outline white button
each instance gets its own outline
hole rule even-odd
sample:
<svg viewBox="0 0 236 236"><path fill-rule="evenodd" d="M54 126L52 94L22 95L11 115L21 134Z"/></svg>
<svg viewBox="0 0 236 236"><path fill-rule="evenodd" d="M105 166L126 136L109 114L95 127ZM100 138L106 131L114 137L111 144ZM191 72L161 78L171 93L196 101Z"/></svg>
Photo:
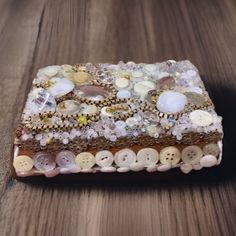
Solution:
<svg viewBox="0 0 236 236"><path fill-rule="evenodd" d="M208 125L212 124L213 120L212 116L209 112L201 110L196 110L192 112L191 112L189 116L190 119L193 124L200 126L210 126Z"/></svg>
<svg viewBox="0 0 236 236"><path fill-rule="evenodd" d="M20 155L20 156L15 157L13 163L14 169L15 167L16 172L25 172L30 171L33 167L33 160L28 156L24 155Z"/></svg>
<svg viewBox="0 0 236 236"><path fill-rule="evenodd" d="M119 151L115 154L115 162L117 166L122 167L131 167L129 166L133 163L135 163L136 159L136 154L130 149L127 148L123 149Z"/></svg>
<svg viewBox="0 0 236 236"><path fill-rule="evenodd" d="M217 158L215 156L211 155L205 155L207 156L203 156L200 161L200 164L204 167L211 167L217 164Z"/></svg>
<svg viewBox="0 0 236 236"><path fill-rule="evenodd" d="M180 166L181 171L186 174L188 173L193 169L191 164L184 164Z"/></svg>
<svg viewBox="0 0 236 236"><path fill-rule="evenodd" d="M137 154L137 158L138 162L142 163L145 167L152 165L157 163L159 159L159 155L157 151L155 149L151 148L144 148L140 150L139 150Z"/></svg>
<svg viewBox="0 0 236 236"><path fill-rule="evenodd" d="M101 167L108 167L112 165L114 158L113 159L113 154L109 151L103 150L105 151L101 151L97 152L96 157L95 155L96 163L97 165Z"/></svg>
<svg viewBox="0 0 236 236"><path fill-rule="evenodd" d="M203 151L204 155L212 155L216 157L219 155L220 151L220 149L218 145L214 143L210 143L208 144L203 147Z"/></svg>
<svg viewBox="0 0 236 236"><path fill-rule="evenodd" d="M125 128L127 126L126 122L125 122L121 120L117 121L116 120L115 124L117 128Z"/></svg>
<svg viewBox="0 0 236 236"><path fill-rule="evenodd" d="M136 163L132 163L130 166L130 169L133 171L137 172L143 170L144 168L144 164L138 162L134 162Z"/></svg>
<svg viewBox="0 0 236 236"><path fill-rule="evenodd" d="M77 164L83 169L88 169L92 168L95 164L95 158L93 154L88 152L83 152L79 154L78 154L75 159L76 164Z"/></svg>
<svg viewBox="0 0 236 236"><path fill-rule="evenodd" d="M158 171L163 172L167 171L171 169L171 165L169 164L164 164L157 167L157 169Z"/></svg>
<svg viewBox="0 0 236 236"><path fill-rule="evenodd" d="M122 99L126 99L131 97L131 94L129 90L119 90L117 94L117 98Z"/></svg>
<svg viewBox="0 0 236 236"><path fill-rule="evenodd" d="M190 164L194 164L199 163L200 160L203 154L203 153L200 147L196 146L197 145L193 145L191 146L185 147L182 151L182 156L181 156L184 163Z"/></svg>
<svg viewBox="0 0 236 236"><path fill-rule="evenodd" d="M74 156L73 152L65 150L66 151L63 151L59 152L56 156L56 163L59 165L57 166L64 167L68 167L74 164L75 164L75 154Z"/></svg>
<svg viewBox="0 0 236 236"><path fill-rule="evenodd" d="M160 162L163 164L168 164L173 165L177 164L180 160L181 155L179 150L176 147L172 146L168 146L170 147L163 148L160 153Z"/></svg>
<svg viewBox="0 0 236 236"><path fill-rule="evenodd" d="M143 81L139 82L134 85L134 89L135 93L136 93L141 96L144 96L148 94L148 91L155 89L155 84L153 82L149 81Z"/></svg>
<svg viewBox="0 0 236 236"><path fill-rule="evenodd" d="M128 87L130 82L129 81L128 79L124 78L119 78L115 80L115 85L118 86L116 87L120 89L127 88Z"/></svg>

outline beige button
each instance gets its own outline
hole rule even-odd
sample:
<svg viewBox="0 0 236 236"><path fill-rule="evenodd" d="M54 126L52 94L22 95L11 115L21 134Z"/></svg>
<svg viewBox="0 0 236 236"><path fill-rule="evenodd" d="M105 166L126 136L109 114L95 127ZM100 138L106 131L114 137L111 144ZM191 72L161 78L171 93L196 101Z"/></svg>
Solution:
<svg viewBox="0 0 236 236"><path fill-rule="evenodd" d="M115 162L117 166L122 167L131 167L129 166L133 163L135 163L136 159L136 154L130 149L127 148L123 149L119 151L115 154Z"/></svg>
<svg viewBox="0 0 236 236"><path fill-rule="evenodd" d="M149 81L143 81L139 82L134 85L134 89L135 93L136 93L141 96L144 96L148 94L148 91L155 89L155 84L153 82Z"/></svg>
<svg viewBox="0 0 236 236"><path fill-rule="evenodd" d="M77 164L83 169L88 169L92 168L95 164L95 158L93 154L88 152L83 152L79 154L78 154L75 159L76 164Z"/></svg>
<svg viewBox="0 0 236 236"><path fill-rule="evenodd" d="M92 75L86 72L77 72L73 74L72 81L77 85L79 85L91 83L92 79L93 79Z"/></svg>
<svg viewBox="0 0 236 236"><path fill-rule="evenodd" d="M184 163L189 164L194 164L199 163L200 160L203 154L203 153L200 147L196 146L197 145L193 145L191 146L186 147L182 150L182 154L181 156Z"/></svg>
<svg viewBox="0 0 236 236"><path fill-rule="evenodd" d="M176 147L172 146L168 146L170 147L163 148L160 153L160 162L163 164L168 164L173 165L177 164L180 160L181 155L179 150Z"/></svg>
<svg viewBox="0 0 236 236"><path fill-rule="evenodd" d="M194 110L196 111L191 112L189 116L190 119L193 124L200 126L210 126L208 125L212 124L213 120L212 116L209 112L202 110Z"/></svg>
<svg viewBox="0 0 236 236"><path fill-rule="evenodd" d="M151 148L144 148L140 150L137 154L137 158L138 162L142 163L145 167L148 167L149 166L157 163L159 159L159 155L157 151L155 149Z"/></svg>
<svg viewBox="0 0 236 236"><path fill-rule="evenodd" d="M14 169L15 167L16 172L23 172L31 170L33 167L33 162L32 158L31 158L28 156L24 155L20 155L20 156L15 157L13 163Z"/></svg>
<svg viewBox="0 0 236 236"><path fill-rule="evenodd" d="M220 149L218 145L214 143L210 143L208 144L203 147L203 151L204 155L212 155L216 157L219 155L220 151Z"/></svg>
<svg viewBox="0 0 236 236"><path fill-rule="evenodd" d="M81 113L84 114L93 114L97 112L98 108L94 105L88 105L84 103L80 105L81 107Z"/></svg>
<svg viewBox="0 0 236 236"><path fill-rule="evenodd" d="M115 81L115 85L119 88L121 89L126 88L128 87L130 82L129 81L128 79L124 78L117 78Z"/></svg>
<svg viewBox="0 0 236 236"><path fill-rule="evenodd" d="M101 167L110 167L112 165L113 161L114 160L113 155L110 151L104 150L105 151L100 151L96 154L95 158L96 160L96 164Z"/></svg>

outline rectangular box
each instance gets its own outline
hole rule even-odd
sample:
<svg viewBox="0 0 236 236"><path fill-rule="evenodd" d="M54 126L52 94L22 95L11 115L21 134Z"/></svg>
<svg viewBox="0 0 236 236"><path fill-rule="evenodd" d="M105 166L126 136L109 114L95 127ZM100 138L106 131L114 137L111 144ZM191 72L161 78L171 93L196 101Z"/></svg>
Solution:
<svg viewBox="0 0 236 236"><path fill-rule="evenodd" d="M50 66L40 69L33 81L32 88L28 96L24 110L16 132L14 147L13 170L18 177L35 176L42 175L48 177L53 177L57 175L72 174L82 175L86 173L95 174L101 172L111 174L116 171L121 174L130 171L137 172L141 171L158 173L178 167L184 173L188 173L193 170L199 170L205 167L211 167L220 163L222 156L222 140L223 136L222 123L222 118L216 114L214 107L195 66L188 61L177 61L170 60L165 62L150 64L141 63L137 64L133 62L113 64L80 64L74 65Z"/></svg>

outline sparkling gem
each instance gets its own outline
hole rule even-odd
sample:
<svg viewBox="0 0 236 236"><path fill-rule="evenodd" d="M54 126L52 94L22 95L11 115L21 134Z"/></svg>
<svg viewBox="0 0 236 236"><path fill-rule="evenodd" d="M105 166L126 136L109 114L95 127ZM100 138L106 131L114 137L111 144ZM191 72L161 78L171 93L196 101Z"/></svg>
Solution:
<svg viewBox="0 0 236 236"><path fill-rule="evenodd" d="M161 89L163 90L167 89L171 89L175 87L175 79L173 77L169 76L168 77L164 77L160 79L156 82L156 85L157 89Z"/></svg>

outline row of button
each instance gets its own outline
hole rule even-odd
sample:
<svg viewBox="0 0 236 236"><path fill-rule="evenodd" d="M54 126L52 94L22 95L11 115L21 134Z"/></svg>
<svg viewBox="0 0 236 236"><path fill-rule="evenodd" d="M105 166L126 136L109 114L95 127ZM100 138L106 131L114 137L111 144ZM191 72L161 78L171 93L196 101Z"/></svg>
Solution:
<svg viewBox="0 0 236 236"><path fill-rule="evenodd" d="M184 172L186 172L193 167L197 169L199 165L203 167L209 167L217 164L217 157L221 151L218 145L214 143L211 143L204 146L203 149L195 145L186 147L180 152L178 148L171 146L163 148L160 152L152 148L143 148L136 153L130 149L126 148L119 151L114 155L109 151L105 150L97 152L95 156L89 152L83 152L75 156L73 152L66 150L60 152L55 156L47 152L37 152L33 158L25 155L16 156L13 164L17 172L26 172L31 171L34 166L37 171L44 173L50 177L60 173L76 173L81 171L84 172L93 172L93 168L96 163L102 172L113 172L117 170L118 172L125 172L130 170L139 171L145 168L150 172L157 170L161 171L165 171L177 165L182 159L183 167L180 169ZM113 161L118 168L118 170L113 165ZM162 163L157 167L158 162Z"/></svg>

